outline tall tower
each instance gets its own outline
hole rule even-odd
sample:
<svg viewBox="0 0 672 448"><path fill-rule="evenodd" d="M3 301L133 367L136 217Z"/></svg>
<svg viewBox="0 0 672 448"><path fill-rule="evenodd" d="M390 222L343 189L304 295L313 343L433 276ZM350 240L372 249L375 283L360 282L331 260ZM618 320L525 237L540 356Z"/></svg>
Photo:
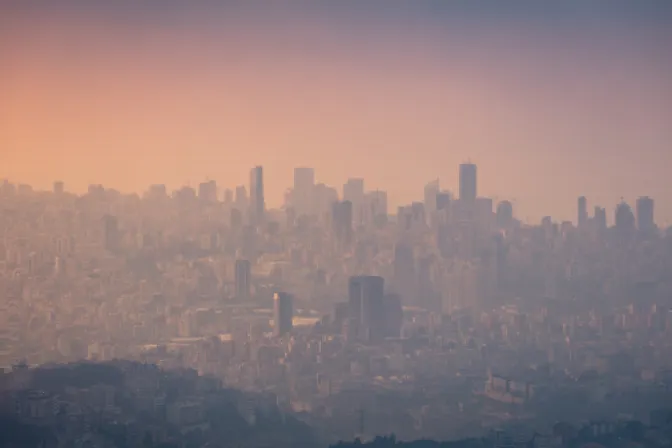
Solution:
<svg viewBox="0 0 672 448"><path fill-rule="evenodd" d="M654 200L645 196L637 199L636 203L637 225L639 231L643 233L650 233L655 230L654 209Z"/></svg>
<svg viewBox="0 0 672 448"><path fill-rule="evenodd" d="M299 214L307 214L312 211L315 182L315 174L313 168L303 167L298 167L294 169L294 179L292 204Z"/></svg>
<svg viewBox="0 0 672 448"><path fill-rule="evenodd" d="M594 211L594 217L597 230L601 232L607 229L607 224L606 209L602 207L595 206Z"/></svg>
<svg viewBox="0 0 672 448"><path fill-rule="evenodd" d="M251 271L251 265L250 261L240 259L235 261L235 291L237 299L246 299L250 297Z"/></svg>
<svg viewBox="0 0 672 448"><path fill-rule="evenodd" d="M364 196L364 179L360 178L349 178L347 182L343 186L343 200L351 202L353 211L352 215L355 228L362 224L362 208L364 205L365 194Z"/></svg>
<svg viewBox="0 0 672 448"><path fill-rule="evenodd" d="M279 337L291 332L293 325L293 302L292 297L290 294L282 292L276 292L274 295L274 334Z"/></svg>
<svg viewBox="0 0 672 448"><path fill-rule="evenodd" d="M475 201L477 194L477 165L470 163L465 163L460 165L460 177L459 181L460 185L460 200L469 201Z"/></svg>
<svg viewBox="0 0 672 448"><path fill-rule="evenodd" d="M631 237L636 229L636 220L631 208L625 201L621 201L617 206L615 212L615 227L617 232L620 237L625 238Z"/></svg>
<svg viewBox="0 0 672 448"><path fill-rule="evenodd" d="M585 196L582 196L578 198L577 208L578 207L577 225L580 229L584 227L588 219L587 204L587 200Z"/></svg>
<svg viewBox="0 0 672 448"><path fill-rule="evenodd" d="M263 173L263 166L255 166L250 173L250 214L252 223L256 225L262 224L264 220L265 208Z"/></svg>
<svg viewBox="0 0 672 448"><path fill-rule="evenodd" d="M440 193L440 184L438 179L435 180L425 185L424 190L424 203L426 212L430 217L437 209L437 197Z"/></svg>
<svg viewBox="0 0 672 448"><path fill-rule="evenodd" d="M379 335L382 327L384 292L384 278L377 276L356 276L349 279L349 303L350 315L358 324L358 334L364 339L369 340Z"/></svg>
<svg viewBox="0 0 672 448"><path fill-rule="evenodd" d="M64 192L64 183L61 181L55 181L53 185L53 193L58 195L62 195Z"/></svg>

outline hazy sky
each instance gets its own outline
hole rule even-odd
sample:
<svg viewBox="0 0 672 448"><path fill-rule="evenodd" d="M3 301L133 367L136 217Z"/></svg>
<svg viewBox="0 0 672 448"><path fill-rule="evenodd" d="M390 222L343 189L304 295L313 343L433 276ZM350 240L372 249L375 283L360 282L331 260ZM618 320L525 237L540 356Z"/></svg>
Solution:
<svg viewBox="0 0 672 448"><path fill-rule="evenodd" d="M422 197L423 184L438 176L447 189L457 190L458 164L469 159L478 164L480 194L515 200L517 216L536 220L546 214L574 220L577 195L586 194L591 208L598 202L611 210L622 196L629 200L644 194L656 198L658 221L672 223L671 173L672 167L672 0L565 0L561 1L441 0L224 1L130 0L0 0L0 176L46 188L56 179L63 179L70 190L83 191L89 183L99 183L125 191L143 191L150 183L166 183L170 188L211 178L225 187L247 182L251 165L264 164L270 205L279 205L295 165L314 166L319 180L340 188L348 176L365 177L367 188L388 190L392 206Z"/></svg>

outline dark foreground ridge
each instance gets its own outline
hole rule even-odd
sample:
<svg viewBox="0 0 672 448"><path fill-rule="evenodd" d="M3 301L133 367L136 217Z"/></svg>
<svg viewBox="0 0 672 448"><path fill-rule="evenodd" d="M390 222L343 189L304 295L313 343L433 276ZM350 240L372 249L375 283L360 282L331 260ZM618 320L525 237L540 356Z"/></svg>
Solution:
<svg viewBox="0 0 672 448"><path fill-rule="evenodd" d="M493 445L488 439L467 439L459 441L445 442L440 442L429 440L422 440L410 442L403 442L397 441L394 436L388 437L378 437L372 441L364 443L358 440L348 443L342 442L331 447L336 448L367 447L374 448L478 448L493 447Z"/></svg>
<svg viewBox="0 0 672 448"><path fill-rule="evenodd" d="M124 361L104 363L86 363L46 366L34 369L22 367L0 376L0 447L58 447L62 446L167 448L172 447L309 447L318 446L311 429L291 415L280 410L272 395L245 392L224 388L213 378L200 376L192 370L165 371L153 365Z"/></svg>
<svg viewBox="0 0 672 448"><path fill-rule="evenodd" d="M486 437L447 442L440 442L429 440L421 440L410 442L397 441L394 436L384 437L376 437L373 441L365 442L358 440L351 442L341 442L330 448L351 448L358 447L381 448L667 448L672 447L672 408L653 412L650 425L646 425L639 421L623 421L615 422L599 421L589 422L578 428L566 422L559 422L554 425L552 433L547 435L537 433L527 434L513 430L503 430L491 431Z"/></svg>

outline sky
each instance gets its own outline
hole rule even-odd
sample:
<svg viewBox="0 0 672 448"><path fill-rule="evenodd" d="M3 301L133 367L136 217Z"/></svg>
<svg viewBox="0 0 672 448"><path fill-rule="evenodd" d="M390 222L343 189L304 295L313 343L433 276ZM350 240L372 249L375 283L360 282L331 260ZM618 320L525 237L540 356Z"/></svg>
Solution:
<svg viewBox="0 0 672 448"><path fill-rule="evenodd" d="M149 184L164 183L173 188L214 178L224 188L247 183L252 165L264 165L268 205L279 206L296 166L314 166L317 180L340 188L348 177L364 177L367 189L387 189L391 207L421 199L424 184L438 177L445 188L457 192L459 164L470 160L479 167L479 195L513 200L518 218L533 222L548 214L559 219L576 219L576 197L587 195L589 207L600 204L610 210L623 198L631 202L643 194L655 198L658 222L672 224L672 201L669 178L672 162L672 8L670 0L568 0L548 2L513 0L337 0L265 2L258 0L0 0L0 177L46 189L55 180L64 180L69 191L83 192L91 182L126 191L143 191Z"/></svg>

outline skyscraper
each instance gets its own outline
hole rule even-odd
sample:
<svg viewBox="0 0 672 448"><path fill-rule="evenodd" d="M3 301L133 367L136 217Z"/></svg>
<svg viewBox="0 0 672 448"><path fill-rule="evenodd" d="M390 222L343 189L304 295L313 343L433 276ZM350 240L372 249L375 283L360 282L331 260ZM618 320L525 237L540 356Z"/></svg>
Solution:
<svg viewBox="0 0 672 448"><path fill-rule="evenodd" d="M313 168L303 167L298 167L294 169L294 191L309 191L314 187L315 183L315 174Z"/></svg>
<svg viewBox="0 0 672 448"><path fill-rule="evenodd" d="M250 215L251 221L254 225L258 225L264 223L265 205L263 175L263 166L255 166L250 173Z"/></svg>
<svg viewBox="0 0 672 448"><path fill-rule="evenodd" d="M440 184L438 179L435 180L425 185L424 190L424 203L426 212L430 217L437 209L437 197L440 192Z"/></svg>
<svg viewBox="0 0 672 448"><path fill-rule="evenodd" d="M513 223L513 204L509 201L502 201L497 205L496 214L496 223L498 227L502 229L506 229L510 227Z"/></svg>
<svg viewBox="0 0 672 448"><path fill-rule="evenodd" d="M217 186L216 181L210 180L199 184L198 197L202 202L211 203L217 202Z"/></svg>
<svg viewBox="0 0 672 448"><path fill-rule="evenodd" d="M618 235L623 238L629 238L634 232L636 228L636 224L635 217L629 204L623 201L617 205L615 212L615 227Z"/></svg>
<svg viewBox="0 0 672 448"><path fill-rule="evenodd" d="M460 200L471 201L475 201L477 194L477 165L470 163L465 163L460 165L460 177L459 181L460 185Z"/></svg>
<svg viewBox="0 0 672 448"><path fill-rule="evenodd" d="M607 224L606 209L602 207L595 206L594 210L594 214L595 226L598 232L601 232L607 229Z"/></svg>
<svg viewBox="0 0 672 448"><path fill-rule="evenodd" d="M290 333L293 327L293 302L292 297L290 294L283 292L276 292L274 295L274 332L277 337Z"/></svg>
<svg viewBox="0 0 672 448"><path fill-rule="evenodd" d="M436 196L436 210L439 211L444 210L448 210L450 206L451 198L451 194L447 191L442 191L444 192L439 192Z"/></svg>
<svg viewBox="0 0 672 448"><path fill-rule="evenodd" d="M64 192L64 183L61 181L55 181L53 185L53 192L58 195L63 194Z"/></svg>
<svg viewBox="0 0 672 448"><path fill-rule="evenodd" d="M308 214L312 211L315 185L315 174L313 168L303 167L298 167L294 169L294 182L291 199L291 202L298 214Z"/></svg>
<svg viewBox="0 0 672 448"><path fill-rule="evenodd" d="M235 261L235 291L237 299L245 299L250 297L251 273L251 263L247 260L240 259Z"/></svg>
<svg viewBox="0 0 672 448"><path fill-rule="evenodd" d="M358 325L358 335L362 338L368 340L376 337L381 330L382 326L384 290L384 278L376 276L356 276L349 279L349 302L350 316Z"/></svg>
<svg viewBox="0 0 672 448"><path fill-rule="evenodd" d="M579 229L584 228L586 223L588 219L587 204L587 200L585 196L578 197L578 212L577 225Z"/></svg>
<svg viewBox="0 0 672 448"><path fill-rule="evenodd" d="M351 202L353 212L352 214L355 227L358 227L362 222L362 208L364 205L365 194L364 196L364 179L358 178L350 178L343 187L343 200Z"/></svg>
<svg viewBox="0 0 672 448"><path fill-rule="evenodd" d="M637 221L637 227L640 232L649 234L655 230L654 209L654 200L645 196L637 199L636 205Z"/></svg>
<svg viewBox="0 0 672 448"><path fill-rule="evenodd" d="M369 204L371 218L374 223L385 222L387 218L388 208L388 201L387 192L378 190L376 190L367 194L368 206Z"/></svg>

